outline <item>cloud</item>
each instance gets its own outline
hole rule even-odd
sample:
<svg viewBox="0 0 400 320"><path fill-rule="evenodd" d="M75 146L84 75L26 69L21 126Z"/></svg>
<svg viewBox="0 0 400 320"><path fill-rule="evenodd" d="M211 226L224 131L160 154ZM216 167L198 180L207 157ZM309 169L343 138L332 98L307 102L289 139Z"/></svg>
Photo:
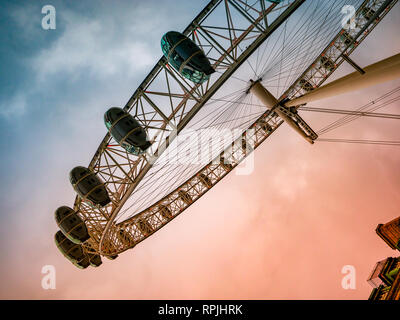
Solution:
<svg viewBox="0 0 400 320"><path fill-rule="evenodd" d="M120 31L114 22L85 18L73 12L69 11L63 14L65 21L66 29L62 36L49 47L43 50L36 56L32 60L32 67L38 76L39 80L44 81L49 75L58 75L63 73L69 76L77 77L83 73L90 72L91 76L104 79L122 70L131 73L150 66L154 63L153 54L148 43L141 41L130 40L123 36L124 33Z"/></svg>
<svg viewBox="0 0 400 320"><path fill-rule="evenodd" d="M36 6L31 3L25 3L24 6L16 6L9 10L9 15L14 22L16 26L21 32L18 33L18 36L26 40L29 40L37 37L39 32L41 32L41 21L40 10Z"/></svg>
<svg viewBox="0 0 400 320"><path fill-rule="evenodd" d="M24 67L24 76L20 79L30 79L28 84L20 83L16 91L8 94L15 96L2 96L0 117L13 112L19 116L28 110L26 101L30 101L30 106L34 107L30 95L43 98L59 89L63 92L74 91L74 96L87 93L88 89L92 90L124 82L139 83L162 55L159 40L164 32L169 29L170 20L166 19L168 7L151 1L145 4L141 2L124 3L119 6L112 6L102 3L89 14L81 8L65 7L61 4L56 6L57 30L44 30L40 27L41 15L37 13L40 8L32 5L15 7L10 10L10 16L15 22L18 33L13 35L15 42L20 46L30 45L24 56L14 55L15 60ZM187 23L186 14L179 15L180 9L174 22L184 21ZM94 89L93 83L99 86Z"/></svg>
<svg viewBox="0 0 400 320"><path fill-rule="evenodd" d="M25 112L27 105L27 98L25 93L19 92L12 96L8 99L0 103L0 116L2 116L6 118L8 118L12 115L13 116L17 116L21 115Z"/></svg>

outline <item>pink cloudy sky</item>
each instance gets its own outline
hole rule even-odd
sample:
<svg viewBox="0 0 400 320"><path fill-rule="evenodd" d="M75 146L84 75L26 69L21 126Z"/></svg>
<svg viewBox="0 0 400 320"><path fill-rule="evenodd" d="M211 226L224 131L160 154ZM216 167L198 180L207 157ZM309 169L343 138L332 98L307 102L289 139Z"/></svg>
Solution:
<svg viewBox="0 0 400 320"><path fill-rule="evenodd" d="M250 176L240 176L232 173L170 224L132 250L122 254L115 262L104 259L102 267L78 270L62 257L53 243L53 234L57 229L52 215L55 208L73 200L74 194L66 178L71 166L82 163L78 159L89 159L99 139L90 137L91 125L79 132L72 131L79 126L70 120L78 116L78 110L69 110L65 104L60 107L70 118L57 124L67 131L42 136L45 142L36 144L25 160L15 160L17 168L13 173L13 181L4 200L1 233L2 244L0 248L2 253L0 298L5 299L299 299L367 299L372 289L365 281L377 261L396 254L374 233L377 224L386 222L400 215L400 147L325 143L321 142L311 146L285 125L255 151L255 170ZM353 57L362 67L399 52L400 9L398 5L357 50ZM400 139L399 124L396 120L360 119L331 133L326 137L385 140L396 140ZM315 103L309 106L355 109L400 85L399 79L382 85ZM41 268L45 265L54 265L56 269L56 290L44 290L41 286ZM340 284L344 275L340 272L345 265L353 265L356 271L356 290L344 290ZM316 131L338 117L302 112L303 116ZM181 20L182 28L199 8L188 6L183 12ZM400 107L399 102L379 111L399 114ZM135 84L126 85L123 96L114 99L126 100ZM90 107L98 102L92 96L82 96ZM345 65L334 77L348 73L352 70ZM154 59L143 63L146 67L153 63ZM15 151L15 157L21 157L21 153ZM78 140L83 133L86 139ZM91 118L84 114L84 121ZM73 148L79 140L79 148Z"/></svg>

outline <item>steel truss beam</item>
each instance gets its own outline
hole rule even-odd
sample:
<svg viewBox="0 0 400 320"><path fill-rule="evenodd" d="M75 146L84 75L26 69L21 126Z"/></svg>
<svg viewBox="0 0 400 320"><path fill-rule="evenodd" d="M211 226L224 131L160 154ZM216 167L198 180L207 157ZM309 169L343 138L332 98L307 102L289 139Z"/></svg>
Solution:
<svg viewBox="0 0 400 320"><path fill-rule="evenodd" d="M254 150L276 130L283 122L274 111L269 110L255 122L250 127L248 131L244 133L238 138L226 149L192 177L182 184L178 189L174 191L134 217L127 220L115 226L130 234L133 240L131 247L142 241L171 221L208 191L241 163L246 157L250 153ZM107 247L113 246L113 252L120 253L130 248L114 242ZM144 229L140 227L138 221L146 221L151 228ZM182 191L189 196L190 201L186 201L182 196ZM169 216L164 215L165 209L168 208Z"/></svg>
<svg viewBox="0 0 400 320"><path fill-rule="evenodd" d="M364 73L356 71L348 75L334 81L326 85L322 86L288 102L285 102L285 106L290 107L297 106L322 99L358 90L389 81L393 80L400 77L400 54L398 54L393 56L368 66L363 69Z"/></svg>
<svg viewBox="0 0 400 320"><path fill-rule="evenodd" d="M321 86L329 77L345 60L343 55L350 56L360 44L372 31L393 7L397 2L397 0L366 0L358 9L355 16L356 26L354 29L346 30L342 29L339 33L296 81L287 89L281 98L287 98L291 100L303 95L316 88ZM365 7L374 10L375 14L368 20L363 14Z"/></svg>

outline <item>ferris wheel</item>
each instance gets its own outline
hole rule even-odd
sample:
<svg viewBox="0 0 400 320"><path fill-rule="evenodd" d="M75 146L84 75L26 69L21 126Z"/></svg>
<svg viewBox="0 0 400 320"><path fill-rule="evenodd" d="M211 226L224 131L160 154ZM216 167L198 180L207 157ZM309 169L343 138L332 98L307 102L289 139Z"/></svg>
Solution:
<svg viewBox="0 0 400 320"><path fill-rule="evenodd" d="M113 260L121 253L133 247L165 226L217 184L284 123L311 144L319 140L318 136L342 124L338 122L318 133L298 114L302 110L314 111L305 104L316 100L363 88L400 77L400 54L363 68L350 58L351 54L393 7L398 0L341 0L337 1L305 0L268 1L264 0L211 0L183 32L169 31L161 38L161 50L163 55L123 107L112 107L105 111L104 119L106 134L88 165L74 168L70 173L70 181L77 194L74 205L59 207L54 214L60 230L55 235L56 243L62 253L77 267L100 266L102 256ZM354 73L324 85L324 83L343 62L348 63L355 69ZM350 122L352 117L367 116L386 116L369 110L348 111L321 109L317 112L343 113ZM343 24L342 8L346 5L355 8L350 20Z"/></svg>

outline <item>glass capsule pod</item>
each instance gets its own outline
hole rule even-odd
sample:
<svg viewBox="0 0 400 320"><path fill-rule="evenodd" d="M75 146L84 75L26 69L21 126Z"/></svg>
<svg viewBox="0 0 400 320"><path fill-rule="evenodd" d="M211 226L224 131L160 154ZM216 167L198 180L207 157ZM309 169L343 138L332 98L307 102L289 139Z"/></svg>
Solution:
<svg viewBox="0 0 400 320"><path fill-rule="evenodd" d="M55 219L58 226L63 233L68 239L77 244L84 242L90 238L87 227L84 222L76 212L71 208L67 206L63 206L58 208L55 212Z"/></svg>
<svg viewBox="0 0 400 320"><path fill-rule="evenodd" d="M59 230L55 235L55 241L56 245L62 254L76 266L81 269L87 268L90 264L88 257L83 250L82 246L71 241Z"/></svg>
<svg viewBox="0 0 400 320"><path fill-rule="evenodd" d="M119 257L117 256L119 255L113 255L111 256L106 256L106 258L108 258L110 260L114 260Z"/></svg>
<svg viewBox="0 0 400 320"><path fill-rule="evenodd" d="M106 126L112 137L116 140L118 144L131 154L138 155L143 153L151 146L151 142L148 141L146 132L136 119L130 114L121 108L113 107L108 110L104 115L104 121Z"/></svg>
<svg viewBox="0 0 400 320"><path fill-rule="evenodd" d="M161 40L161 47L164 55L167 59L168 63L173 66L175 70L191 81L200 84L208 80L211 74L215 72L204 52L190 39L184 35L178 32L170 31L163 36Z"/></svg>
<svg viewBox="0 0 400 320"><path fill-rule="evenodd" d="M88 252L87 254L89 259L89 262L92 267L97 267L101 265L102 263L102 261L100 255L95 253Z"/></svg>
<svg viewBox="0 0 400 320"><path fill-rule="evenodd" d="M91 251L93 248L91 244L89 243L87 243L89 249L86 251L88 256L90 265L93 267L97 267L101 265L102 264L102 260L100 255L96 253Z"/></svg>
<svg viewBox="0 0 400 320"><path fill-rule="evenodd" d="M82 198L90 201L96 205L104 206L111 202L107 191L103 182L97 175L87 168L79 166L70 171L70 181L74 189L78 194Z"/></svg>

